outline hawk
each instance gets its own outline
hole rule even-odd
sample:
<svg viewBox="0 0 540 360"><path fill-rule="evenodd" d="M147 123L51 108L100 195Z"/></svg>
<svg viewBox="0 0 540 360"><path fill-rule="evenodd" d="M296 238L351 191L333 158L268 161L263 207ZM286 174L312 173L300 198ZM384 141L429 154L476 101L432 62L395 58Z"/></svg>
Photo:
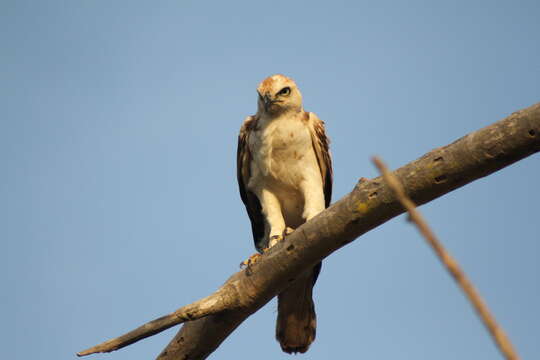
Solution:
<svg viewBox="0 0 540 360"><path fill-rule="evenodd" d="M241 198L246 208L251 224L256 249L261 252L274 245L294 229L315 216L330 205L332 186L332 170L328 139L325 132L324 123L313 113L304 111L302 104L302 96L294 80L283 75L273 75L262 81L257 88L258 98L258 109L256 114L245 119L241 127L238 141L237 162L237 174ZM316 330L316 317L312 295L312 290L321 269L321 262L311 270L296 279L288 288L278 295L278 314L276 328L276 338L280 343L282 350L288 353L306 352L315 338Z"/></svg>

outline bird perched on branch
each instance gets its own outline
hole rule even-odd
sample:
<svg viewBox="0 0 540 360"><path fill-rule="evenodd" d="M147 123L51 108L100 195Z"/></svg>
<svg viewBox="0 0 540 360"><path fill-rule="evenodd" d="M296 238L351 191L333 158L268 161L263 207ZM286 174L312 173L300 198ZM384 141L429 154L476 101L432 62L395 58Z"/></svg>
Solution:
<svg viewBox="0 0 540 360"><path fill-rule="evenodd" d="M256 114L245 119L240 130L237 155L237 172L240 194L250 219L256 249L261 252L274 245L296 228L329 206L332 188L332 170L328 139L325 133L324 123L313 113L304 111L302 104L302 96L294 81L283 75L273 75L262 81L257 88L258 98L258 109ZM321 268L320 262L311 270L298 277L288 288L278 295L278 315L276 329L276 338L280 343L282 350L288 353L305 353L315 338L316 330L316 317L312 295L312 290Z"/></svg>

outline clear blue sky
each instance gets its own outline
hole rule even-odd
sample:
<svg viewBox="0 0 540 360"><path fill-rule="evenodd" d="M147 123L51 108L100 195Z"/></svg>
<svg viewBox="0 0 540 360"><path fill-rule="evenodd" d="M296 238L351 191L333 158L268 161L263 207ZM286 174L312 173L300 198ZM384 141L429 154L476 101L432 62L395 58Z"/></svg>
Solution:
<svg viewBox="0 0 540 360"><path fill-rule="evenodd" d="M71 359L75 352L115 336L212 292L254 251L248 219L238 194L235 171L236 136L243 118L256 110L256 86L264 77L279 72L295 78L304 95L305 107L326 121L334 158L334 201L351 191L358 178L378 175L368 159L377 153L394 168L540 100L540 3L536 1L406 1L400 2L226 1L2 1L0 7L0 159L2 180L0 184L0 254L2 359ZM318 321L317 340L303 359L498 359L496 348L465 299L411 225L401 215L326 259L315 292ZM536 155L420 208L432 226L473 280L525 359L540 359L540 256L539 213L540 156ZM246 321L211 357L215 359L287 359L274 339L276 305L274 301ZM91 359L147 359L155 357L176 332L176 328L111 354L95 355Z"/></svg>

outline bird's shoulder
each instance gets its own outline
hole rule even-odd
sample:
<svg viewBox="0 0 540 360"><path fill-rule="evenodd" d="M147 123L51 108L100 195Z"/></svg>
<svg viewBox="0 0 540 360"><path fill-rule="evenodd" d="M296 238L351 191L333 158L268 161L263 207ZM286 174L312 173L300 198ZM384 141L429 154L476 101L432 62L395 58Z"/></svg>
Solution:
<svg viewBox="0 0 540 360"><path fill-rule="evenodd" d="M245 117L240 129L240 136L244 136L255 129L257 125L258 119L259 117L256 115L252 115Z"/></svg>

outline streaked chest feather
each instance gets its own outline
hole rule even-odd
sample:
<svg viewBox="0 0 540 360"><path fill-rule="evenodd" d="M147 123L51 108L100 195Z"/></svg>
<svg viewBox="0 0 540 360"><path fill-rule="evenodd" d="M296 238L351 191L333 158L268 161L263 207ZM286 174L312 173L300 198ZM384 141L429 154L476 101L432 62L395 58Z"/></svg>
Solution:
<svg viewBox="0 0 540 360"><path fill-rule="evenodd" d="M310 133L304 122L299 119L278 119L274 120L252 134L250 138L249 145L253 157L252 172L258 182L263 181L271 185L275 183L297 189L300 183L304 178L307 168L312 166L316 161L312 146L312 142Z"/></svg>

